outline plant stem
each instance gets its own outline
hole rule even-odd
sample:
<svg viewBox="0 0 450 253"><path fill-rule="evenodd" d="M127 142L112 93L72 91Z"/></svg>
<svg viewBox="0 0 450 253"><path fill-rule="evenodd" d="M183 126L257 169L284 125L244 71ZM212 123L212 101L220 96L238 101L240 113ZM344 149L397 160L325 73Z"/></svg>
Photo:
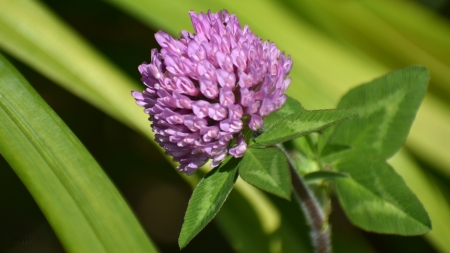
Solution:
<svg viewBox="0 0 450 253"><path fill-rule="evenodd" d="M311 235L312 243L315 249L316 253L332 253L331 246L330 231L328 223L322 210L317 200L312 192L308 187L306 183L301 176L297 171L293 162L290 156L284 148L279 144L275 146L277 146L280 150L284 152L288 160L292 178L292 183L294 192L300 203L303 211L306 217L308 224L311 229Z"/></svg>

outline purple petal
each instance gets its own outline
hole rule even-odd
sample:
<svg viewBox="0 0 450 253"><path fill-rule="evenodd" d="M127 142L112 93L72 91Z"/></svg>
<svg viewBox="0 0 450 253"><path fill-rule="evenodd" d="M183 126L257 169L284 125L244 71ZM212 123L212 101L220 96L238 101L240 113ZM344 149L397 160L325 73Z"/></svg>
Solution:
<svg viewBox="0 0 450 253"><path fill-rule="evenodd" d="M210 126L212 127L205 127L200 130L200 134L204 137L202 137L204 141L209 142L216 138L218 136L219 132L219 128L215 126Z"/></svg>
<svg viewBox="0 0 450 253"><path fill-rule="evenodd" d="M246 68L246 57L244 51L236 48L234 49L233 49L231 54L232 60L235 66L237 66L240 70L244 71Z"/></svg>
<svg viewBox="0 0 450 253"><path fill-rule="evenodd" d="M220 51L217 51L216 55L216 59L221 69L225 70L226 72L231 73L233 72L233 65L232 58L228 55Z"/></svg>
<svg viewBox="0 0 450 253"><path fill-rule="evenodd" d="M253 78L250 74L246 74L246 73L242 71L240 72L239 73L239 86L242 88L248 88L252 87L253 83Z"/></svg>
<svg viewBox="0 0 450 253"><path fill-rule="evenodd" d="M200 90L202 94L206 97L210 99L214 99L217 98L219 91L218 87L216 82L212 81L212 80L205 77L201 77L199 81L200 85Z"/></svg>
<svg viewBox="0 0 450 253"><path fill-rule="evenodd" d="M217 104L211 104L208 109L208 116L213 119L217 121L219 121L226 118L227 116L227 111L221 104Z"/></svg>
<svg viewBox="0 0 450 253"><path fill-rule="evenodd" d="M191 79L190 79L186 77L180 77L176 79L176 87L179 92L182 93L192 96L198 96L200 92L199 91L195 86Z"/></svg>
<svg viewBox="0 0 450 253"><path fill-rule="evenodd" d="M254 101L250 102L246 110L246 113L249 114L253 114L257 113L258 109L260 108L261 102L262 101L252 100Z"/></svg>
<svg viewBox="0 0 450 253"><path fill-rule="evenodd" d="M176 92L174 92L173 95L173 97L175 101L177 107L179 108L192 109L192 101L187 97L180 94Z"/></svg>
<svg viewBox="0 0 450 253"><path fill-rule="evenodd" d="M241 120L239 119L227 118L229 119L224 120L220 122L220 129L226 132L231 133L238 133L242 128L243 124Z"/></svg>
<svg viewBox="0 0 450 253"><path fill-rule="evenodd" d="M254 114L252 116L251 114L251 119L249 123L249 128L255 131L263 127L264 123L263 119L259 116Z"/></svg>
<svg viewBox="0 0 450 253"><path fill-rule="evenodd" d="M230 154L236 158L242 157L245 153L247 149L247 144L241 134L238 138L237 144L239 144L235 147L230 149L229 152Z"/></svg>
<svg viewBox="0 0 450 253"><path fill-rule="evenodd" d="M202 60L206 58L206 54L204 48L199 45L195 40L191 40L188 45L187 53L190 58L195 60L198 61Z"/></svg>
<svg viewBox="0 0 450 253"><path fill-rule="evenodd" d="M272 99L268 98L265 98L260 108L259 113L262 117L264 117L268 115L275 110L275 106Z"/></svg>
<svg viewBox="0 0 450 253"><path fill-rule="evenodd" d="M232 89L235 87L236 79L236 78L234 73L230 73L222 69L219 69L216 71L217 79L221 87Z"/></svg>
<svg viewBox="0 0 450 253"><path fill-rule="evenodd" d="M253 100L254 102L254 91L252 91L246 88L242 88L240 89L241 93L241 105L247 107Z"/></svg>
<svg viewBox="0 0 450 253"><path fill-rule="evenodd" d="M207 125L207 121L205 119L199 118L195 116L191 115L186 115L183 117L184 123L184 124L190 131L195 132L199 130Z"/></svg>
<svg viewBox="0 0 450 253"><path fill-rule="evenodd" d="M226 107L228 107L234 104L235 102L235 96L232 90L228 88L222 88L220 91L220 104L221 104Z"/></svg>
<svg viewBox="0 0 450 253"><path fill-rule="evenodd" d="M192 102L192 108L195 115L200 118L204 118L204 117L208 116L208 110L210 103L206 101L200 100L201 101L196 101Z"/></svg>
<svg viewBox="0 0 450 253"><path fill-rule="evenodd" d="M233 105L228 107L229 111L230 117L237 118L241 118L243 114L243 111L241 106L237 104Z"/></svg>

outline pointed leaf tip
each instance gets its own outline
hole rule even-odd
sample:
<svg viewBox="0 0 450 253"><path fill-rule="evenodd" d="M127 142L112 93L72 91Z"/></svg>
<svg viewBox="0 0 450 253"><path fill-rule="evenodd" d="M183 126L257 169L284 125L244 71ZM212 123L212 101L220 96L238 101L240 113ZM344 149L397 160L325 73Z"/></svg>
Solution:
<svg viewBox="0 0 450 253"><path fill-rule="evenodd" d="M384 161L359 153L347 158L341 162L337 164L338 171L350 174L349 178L335 178L337 193L341 204L348 218L357 226L368 231L380 233L406 235L420 235L431 231L431 222L429 217L423 206L415 195L411 191L400 176L395 172L391 166Z"/></svg>
<svg viewBox="0 0 450 253"><path fill-rule="evenodd" d="M215 216L219 211L232 189L237 178L237 173L240 160L233 157L229 157L222 164L211 171L203 178L201 180L195 189L189 202L178 241L180 249L184 248Z"/></svg>
<svg viewBox="0 0 450 253"><path fill-rule="evenodd" d="M269 145L281 143L293 139L315 132L319 131L344 121L357 115L354 111L331 109L329 110L320 110L306 111L290 114L284 117L270 127L262 134L255 139L256 143L260 145Z"/></svg>

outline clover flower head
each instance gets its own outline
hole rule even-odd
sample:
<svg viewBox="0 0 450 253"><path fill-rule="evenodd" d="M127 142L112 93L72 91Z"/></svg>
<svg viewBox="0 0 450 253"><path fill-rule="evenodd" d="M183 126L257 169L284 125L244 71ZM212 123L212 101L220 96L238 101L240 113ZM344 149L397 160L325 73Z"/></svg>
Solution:
<svg viewBox="0 0 450 253"><path fill-rule="evenodd" d="M212 158L211 167L215 167L229 154L237 158L243 156L248 146L241 131L247 127L255 131L263 127L263 117L279 109L286 101L287 97L284 93L292 80L288 76L292 66L292 60L279 50L274 43L263 41L252 33L247 25L242 28L236 16L225 11L202 13L196 14L193 10L189 14L196 33L182 32L179 40L160 30L154 35L162 50L152 49L151 54L151 64L144 63L138 68L142 76L142 81L147 87L142 93L135 91L131 92L137 104L145 108L144 112L149 114L156 141L175 161L180 163L178 169L190 175Z"/></svg>

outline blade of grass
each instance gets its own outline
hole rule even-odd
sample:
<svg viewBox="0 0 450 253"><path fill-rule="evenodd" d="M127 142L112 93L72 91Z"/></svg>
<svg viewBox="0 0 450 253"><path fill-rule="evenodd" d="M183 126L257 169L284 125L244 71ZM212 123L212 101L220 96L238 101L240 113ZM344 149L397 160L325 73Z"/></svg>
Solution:
<svg viewBox="0 0 450 253"><path fill-rule="evenodd" d="M450 64L450 25L449 21L435 12L414 1L388 1L384 0L376 1L370 0L360 1L365 6L388 23L400 33L411 41L413 41L418 45L434 56L445 62L447 65Z"/></svg>
<svg viewBox="0 0 450 253"><path fill-rule="evenodd" d="M412 64L422 64L429 68L434 77L433 84L450 94L449 78L446 74L450 68L448 57L450 53L445 38L450 37L450 25L442 20L438 22L429 15L425 15L424 11L420 12L407 7L414 7L409 1L392 2L367 0L363 1L352 1L340 2L325 0L320 0L313 3L309 2L286 0L296 11L306 15L311 23L325 31L336 39L351 47L356 47L390 68L397 68ZM406 27L402 30L397 28L397 26ZM312 15L308 13L320 13L320 15Z"/></svg>
<svg viewBox="0 0 450 253"><path fill-rule="evenodd" d="M152 138L153 135L149 129L146 116L139 107L135 106L134 100L129 93L134 89L139 90L139 85L130 79L103 57L68 26L49 10L37 1L15 0L0 1L0 46L5 50L45 75L71 92L80 97L132 128Z"/></svg>
<svg viewBox="0 0 450 253"><path fill-rule="evenodd" d="M130 95L131 89L141 89L106 60L73 31L40 3L33 1L8 1L0 1L0 46L12 54L63 86L70 91L84 99L125 124L141 132L153 141L153 134L150 130L147 117L135 103ZM259 192L252 192L251 196L245 195L245 201L250 201L257 211L258 218L264 229L269 229L271 233L278 228L280 219L275 207ZM236 188L240 193L246 187L241 183L237 183ZM233 241L246 241L234 236ZM232 209L231 213L238 213L241 211ZM192 183L195 179L184 178ZM185 15L186 21L188 21L188 15ZM244 220L238 224L245 224ZM233 205L240 208L241 205Z"/></svg>
<svg viewBox="0 0 450 253"><path fill-rule="evenodd" d="M450 123L450 119L449 115L450 109L450 105L430 94L425 97L416 117L421 119L420 121L416 121L413 125L406 143L407 147L416 155L428 163L432 165L442 173L450 178L450 157L449 153L450 133L449 129ZM435 120L436 118L441 118L437 123Z"/></svg>
<svg viewBox="0 0 450 253"><path fill-rule="evenodd" d="M50 223L67 251L72 252L157 252L152 243L145 233L128 206L112 183L93 158L76 137L64 123L27 82L7 61L4 57L0 55L0 123L0 152L8 162L31 193Z"/></svg>
<svg viewBox="0 0 450 253"><path fill-rule="evenodd" d="M330 4L330 1L322 1L322 8L335 17L336 21L342 24L350 31L346 34L342 33L346 39L357 40L360 38L364 38L374 44L373 48L378 49L371 55L383 55L385 60L383 62L388 65L394 58L398 62L395 66L409 64L422 64L428 68L433 76L433 84L438 86L450 96L450 76L446 73L450 72L450 65L445 62L447 54L443 50L437 55L432 55L424 48L417 44L416 40L411 40L385 20L381 18L365 6L359 1L353 1L351 4L341 5ZM404 11L396 14L402 16ZM429 25L429 29L434 29ZM404 10L403 7L398 10ZM419 21L423 23L424 19ZM434 39L432 43L434 48Z"/></svg>

